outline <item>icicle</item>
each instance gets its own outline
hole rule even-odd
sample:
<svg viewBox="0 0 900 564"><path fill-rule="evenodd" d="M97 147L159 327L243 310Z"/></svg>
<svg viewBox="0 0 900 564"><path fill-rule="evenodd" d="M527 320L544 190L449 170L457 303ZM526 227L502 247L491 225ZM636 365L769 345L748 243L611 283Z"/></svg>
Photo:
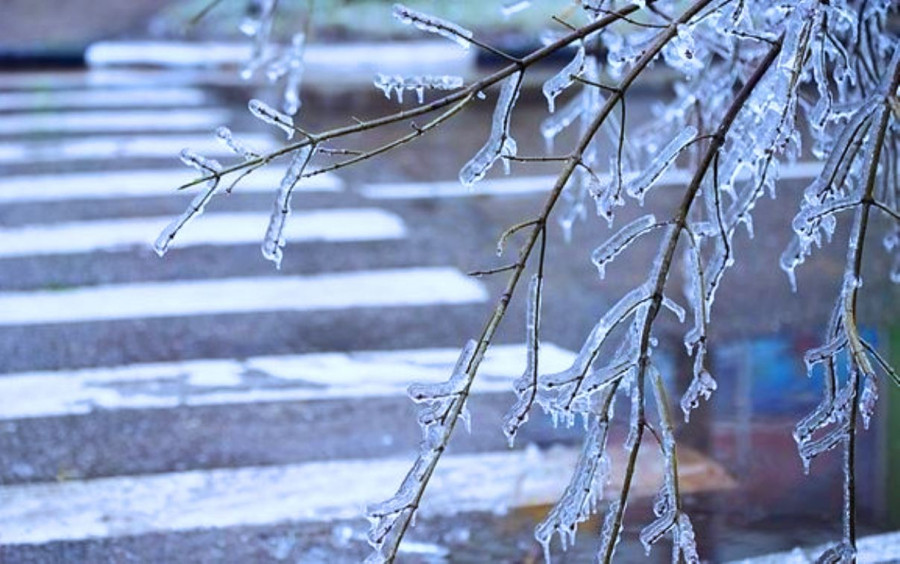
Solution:
<svg viewBox="0 0 900 564"><path fill-rule="evenodd" d="M806 254L798 237L794 235L788 245L781 255L779 264L783 271L787 274L791 288L793 293L796 293L798 288L796 274L796 269L805 259Z"/></svg>
<svg viewBox="0 0 900 564"><path fill-rule="evenodd" d="M515 156L517 151L515 142L510 135L509 130L512 110L518 97L522 76L521 72L516 72L504 81L498 100L493 113L491 134L487 142L461 170L459 176L460 181L465 187L470 188L478 181L482 179L496 160L502 156Z"/></svg>
<svg viewBox="0 0 900 564"><path fill-rule="evenodd" d="M684 287L684 292L687 302L693 313L694 322L691 330L684 336L684 344L689 354L704 339L708 309L705 301L701 267L697 250L692 244L685 252L686 259L684 269L686 280Z"/></svg>
<svg viewBox="0 0 900 564"><path fill-rule="evenodd" d="M687 390L681 400L680 405L685 417L685 423L689 422L690 412L698 407L701 399L709 400L713 391L717 390L717 384L708 371L702 368L698 371L696 367L697 360L702 356L698 354L695 360L695 374Z"/></svg>
<svg viewBox="0 0 900 564"><path fill-rule="evenodd" d="M248 108L253 115L262 121L270 125L274 125L286 133L288 139L292 138L295 131L293 120L290 116L284 114L272 108L263 102L257 99L252 99L248 104Z"/></svg>
<svg viewBox="0 0 900 564"><path fill-rule="evenodd" d="M834 198L817 205L805 205L793 220L792 225L794 231L800 239L801 243L808 248L814 241L817 246L821 245L819 233L820 226L827 221L830 215L860 205L860 197L854 194L842 197ZM832 233L834 228L832 225L829 229Z"/></svg>
<svg viewBox="0 0 900 564"><path fill-rule="evenodd" d="M540 130L541 134L544 139L547 153L552 153L553 141L558 134L580 117L585 110L585 104L583 99L585 95L584 92L568 102L557 112L552 114L543 120L540 125Z"/></svg>
<svg viewBox="0 0 900 564"><path fill-rule="evenodd" d="M216 136L221 141L233 152L237 155L247 160L258 158L259 154L251 150L245 145L233 137L232 131L227 126L222 126L216 129Z"/></svg>
<svg viewBox="0 0 900 564"><path fill-rule="evenodd" d="M301 106L300 92L305 68L304 61L305 42L306 40L305 34L301 33L296 33L292 39L292 46L288 56L287 69L287 78L284 89L282 106L286 114L291 115L295 115L299 110Z"/></svg>
<svg viewBox="0 0 900 564"><path fill-rule="evenodd" d="M534 537L544 550L546 562L550 562L549 557L549 548L554 535L558 534L563 550L574 545L578 525L587 520L595 513L597 504L602 496L603 488L609 476L609 467L605 452L608 433L608 422L601 420L589 430L583 444L582 450L569 483L559 500L544 519L535 527Z"/></svg>
<svg viewBox="0 0 900 564"><path fill-rule="evenodd" d="M472 32L448 21L413 10L399 3L394 5L393 10L394 17L404 24L411 25L423 31L436 34L451 40L467 50L470 45L470 39L474 36Z"/></svg>
<svg viewBox="0 0 900 564"><path fill-rule="evenodd" d="M642 206L647 192L658 180L667 169L672 165L679 154L697 136L697 129L693 126L687 126L658 153L652 162L645 167L643 172L635 179L627 183L626 192L631 196L639 200Z"/></svg>
<svg viewBox="0 0 900 564"><path fill-rule="evenodd" d="M549 79L543 84L542 91L548 103L549 112L553 113L555 109L555 99L560 93L571 85L575 77L579 76L585 71L585 50L583 44L579 46L573 59L556 74Z"/></svg>
<svg viewBox="0 0 900 564"><path fill-rule="evenodd" d="M462 77L447 75L434 76L430 75L424 75L405 78L399 75L386 75L378 72L374 80L375 87L382 91L389 100L392 92L396 92L398 101L402 104L403 90L410 90L415 91L420 104L424 102L424 93L425 89L442 90L454 90L462 87L464 83Z"/></svg>
<svg viewBox="0 0 900 564"><path fill-rule="evenodd" d="M248 4L247 14L239 25L239 30L245 35L254 39L250 58L245 64L241 71L241 76L244 80L251 78L257 69L265 63L267 46L271 32L276 4L276 0L251 0Z"/></svg>
<svg viewBox="0 0 900 564"><path fill-rule="evenodd" d="M613 171L613 177L602 183L596 176L592 177L592 184L589 189L589 194L594 200L597 215L606 219L608 227L612 227L615 217L615 207L624 205L624 200L616 195L616 189L613 187L617 184L614 162L611 167Z"/></svg>
<svg viewBox="0 0 900 564"><path fill-rule="evenodd" d="M292 193L296 185L299 181L313 153L313 146L304 146L295 153L288 168L280 183L279 190L275 201L266 233L262 245L262 253L265 258L274 262L277 268L280 269L285 241L283 234L284 227L291 210L290 205Z"/></svg>
<svg viewBox="0 0 900 564"><path fill-rule="evenodd" d="M601 279L605 278L605 268L611 261L634 241L642 235L653 229L658 225L654 215L650 214L638 218L623 227L617 233L610 237L600 246L594 250L591 256L591 260L597 269Z"/></svg>
<svg viewBox="0 0 900 564"><path fill-rule="evenodd" d="M534 274L529 284L526 319L526 368L521 377L515 382L515 389L517 396L517 401L503 418L502 428L504 433L507 437L510 448L512 448L518 428L528 420L528 415L534 399L538 374L538 360L540 325L541 293L542 279L538 274Z"/></svg>
<svg viewBox="0 0 900 564"><path fill-rule="evenodd" d="M871 374L866 374L863 379L863 384L859 402L859 409L863 422L864 428L868 430L871 419L875 411L876 404L878 397L878 391L874 376Z"/></svg>

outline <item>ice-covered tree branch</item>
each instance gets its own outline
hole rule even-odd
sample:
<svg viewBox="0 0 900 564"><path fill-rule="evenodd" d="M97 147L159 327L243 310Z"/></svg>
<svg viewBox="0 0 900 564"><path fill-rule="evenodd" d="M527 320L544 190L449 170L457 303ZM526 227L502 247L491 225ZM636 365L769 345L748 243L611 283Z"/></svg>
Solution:
<svg viewBox="0 0 900 564"><path fill-rule="evenodd" d="M664 0L622 4L606 0L582 0L561 22L566 30L525 56L513 57L455 23L397 4L394 17L425 32L500 56L507 65L465 86L457 76L376 76L375 86L387 95L416 91L418 106L322 131L307 130L291 116L253 100L250 112L294 141L267 154L242 145L226 130L217 133L240 161L226 166L186 151L182 159L201 176L180 188L205 185L188 209L165 230L156 244L162 254L184 226L205 208L227 176L232 187L245 176L279 158L291 159L276 199L262 252L278 264L292 192L305 178L350 167L388 153L438 129L491 92L496 93L489 136L459 171L460 184L475 191L494 163L556 163L560 169L540 209L499 235L498 256L513 240L520 241L515 257L502 266L471 273L508 276L477 337L467 343L446 383L410 386L422 433L417 458L394 497L369 507L371 562L393 562L459 420L468 423L467 401L480 367L524 277L530 280L526 301L526 369L513 386L518 399L504 418L503 429L511 443L538 407L558 423L572 425L580 415L586 430L581 453L566 491L534 532L548 559L554 535L565 548L573 542L579 525L598 511L610 470L608 449L615 397L623 393L630 402L623 482L606 510L596 560L610 564L622 533L646 430L658 440L664 478L654 504L655 519L641 530L640 539L647 549L670 534L676 561L700 562L691 521L682 505L669 389L653 358L659 314L668 310L681 322L693 317L683 341L693 362L691 382L677 400L685 419L718 387L707 366L707 343L714 297L736 259L734 240L741 225L753 237L753 212L764 193L775 198L779 166L800 156L804 125L814 142L808 152L824 162L821 173L805 191L792 224L795 236L779 261L796 290L796 270L816 247L830 241L840 214L854 216L841 290L821 346L805 354L809 374L821 367L825 375L822 403L798 424L794 433L804 465L823 451L844 445L844 540L822 558L850 563L855 557L855 440L857 416L868 426L877 396L876 366L896 384L897 374L860 335L856 319L864 247L871 234L871 209L879 210L891 223L900 220L898 181L900 174L900 50L885 29L888 0L789 0L776 5L766 0L696 0L688 6ZM610 265L639 241L655 239L659 247L642 280L599 317L568 369L545 373L540 366L542 299L553 286L552 273L544 270L552 219L558 219L567 240L591 200L612 229L618 208L655 198L655 189L677 164L690 172L672 211L645 213L611 231L589 256L602 279ZM541 87L550 113L539 126L550 156L521 156L511 132L517 100L532 66L569 47L567 59ZM649 124L630 129L628 99L633 87L657 63L676 72L673 100L660 105ZM402 123L412 129L365 148L342 148L336 142ZM896 254L896 279L900 282L900 226L893 224L884 246ZM578 124L572 150L552 153L552 145L561 132ZM679 304L671 285L677 265L685 267L684 305ZM424 104L426 88L440 93L438 98ZM849 366L846 377L839 372L842 360Z"/></svg>

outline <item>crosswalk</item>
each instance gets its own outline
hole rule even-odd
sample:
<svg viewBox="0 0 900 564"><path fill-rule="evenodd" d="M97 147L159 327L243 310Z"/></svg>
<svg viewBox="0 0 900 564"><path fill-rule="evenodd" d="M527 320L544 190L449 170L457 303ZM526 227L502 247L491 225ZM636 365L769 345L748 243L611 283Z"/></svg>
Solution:
<svg viewBox="0 0 900 564"><path fill-rule="evenodd" d="M259 196L248 209L210 210L186 229L163 262L149 256L152 239L172 217L147 204L155 200L175 209L189 196L173 190L193 177L189 171L171 168L181 147L222 159L229 153L209 132L235 113L214 92L195 85L159 86L125 70L126 80L105 79L95 86L88 77L0 79L0 163L14 168L0 180L0 212L11 218L18 209L55 206L52 216L31 213L14 225L0 225L0 336L8 353L0 363L0 561L66 561L66 551L125 550L145 534L177 544L185 531L209 531L220 540L235 534L265 537L289 523L300 553L326 527L351 527L356 551L361 550L363 505L387 496L401 480L418 439L413 407L403 391L411 381L440 381L449 375L461 343L475 332L491 293L485 283L438 259L403 261L378 268L371 249L415 256L415 228L403 214L380 204L389 199L442 195L448 187L370 186L350 195L340 177L324 173L299 185L298 196L329 195L328 206L297 208L288 224L286 270L316 245L326 247L333 269L223 276L222 264L243 259L242 249L260 244L283 165L276 163L247 177L234 192ZM524 345L500 343L490 351L470 400L476 421L471 434L457 439L423 505L423 519L449 523L459 511L484 513L552 503L565 485L578 453L574 447L508 450L496 423L512 400L510 384L524 369ZM684 474L698 473L697 483L728 487L729 479L720 468L686 459ZM541 359L547 369L566 367L574 353L545 342ZM496 193L526 194L547 188L544 178L501 186ZM273 147L277 138L249 132L240 137L258 149ZM59 284L56 269L80 264L76 285ZM641 476L640 495L653 495L659 468ZM523 432L523 444L554 433L539 424ZM6 267L25 260L43 271L39 278ZM413 336L396 312L415 312L420 322ZM201 326L203 347L194 350L191 332ZM186 561L231 561L198 554ZM120 271L129 260L140 266L123 276ZM154 557L137 553L125 558L152 562Z"/></svg>

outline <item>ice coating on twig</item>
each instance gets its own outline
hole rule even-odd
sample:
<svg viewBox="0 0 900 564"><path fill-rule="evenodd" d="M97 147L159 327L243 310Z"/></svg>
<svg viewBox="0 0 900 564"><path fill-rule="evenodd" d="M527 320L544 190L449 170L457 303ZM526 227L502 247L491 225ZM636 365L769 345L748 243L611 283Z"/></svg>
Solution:
<svg viewBox="0 0 900 564"><path fill-rule="evenodd" d="M621 538L622 526L616 526L617 517L620 512L624 513L624 508L620 499L617 499L609 504L601 530L600 547L597 554L608 554L613 555L618 544Z"/></svg>
<svg viewBox="0 0 900 564"><path fill-rule="evenodd" d="M477 343L470 339L462 350L449 379L444 382L432 384L411 384L407 394L420 405L418 419L422 432L422 439L419 445L418 457L396 493L389 500L368 505L367 516L371 524L367 539L374 550L365 562L374 563L386 562L389 555L395 553L401 539L401 530L413 517L417 507L417 501L437 459L446 446L454 419L452 413L462 414L465 409L466 393L470 380L468 369L477 349Z"/></svg>
<svg viewBox="0 0 900 564"><path fill-rule="evenodd" d="M218 189L221 177L222 166L218 161L206 158L185 148L180 155L181 161L186 165L196 169L205 176L210 176L206 183L206 189L195 196L188 207L182 214L167 225L155 240L153 247L158 256L162 257L166 254L172 242L179 232L193 219L203 213L207 204Z"/></svg>
<svg viewBox="0 0 900 564"><path fill-rule="evenodd" d="M661 375L654 365L650 364L647 369L648 375L652 381L659 420L659 430L661 442L661 452L663 459L663 483L654 501L653 511L656 518L641 530L639 538L649 556L652 545L658 541L675 526L677 516L679 512L677 488L677 478L675 466L675 440L672 429L667 413L668 408L665 404L665 398L661 396L660 390L665 390ZM636 427L637 422L633 421L632 428Z"/></svg>
<svg viewBox="0 0 900 564"><path fill-rule="evenodd" d="M274 125L286 133L288 139L292 138L295 132L294 123L291 117L276 110L265 103L257 99L252 99L248 104L248 108L253 115L262 121L270 125Z"/></svg>
<svg viewBox="0 0 900 564"><path fill-rule="evenodd" d="M515 156L517 152L517 146L509 131L511 119L511 114L518 96L522 78L522 72L516 72L507 78L503 83L500 94L493 113L491 134L487 142L461 170L459 176L460 181L465 187L470 188L478 181L484 177L495 161L503 156Z"/></svg>
<svg viewBox="0 0 900 564"><path fill-rule="evenodd" d="M681 151L697 137L697 128L693 126L687 126L661 150L636 178L628 182L625 187L626 193L635 198L642 204L645 196L648 191L674 162Z"/></svg>
<svg viewBox="0 0 900 564"><path fill-rule="evenodd" d="M241 77L246 80L251 78L256 71L266 63L267 53L273 23L277 0L253 0L247 5L248 13L239 25L239 30L245 35L253 39L250 57L241 70Z"/></svg>
<svg viewBox="0 0 900 564"><path fill-rule="evenodd" d="M453 41L462 47L468 49L470 45L470 40L474 34L471 31L446 20L417 11L398 3L393 5L393 14L396 19L405 24L412 25L421 30L439 35Z"/></svg>
<svg viewBox="0 0 900 564"><path fill-rule="evenodd" d="M503 431L507 438L510 448L514 445L515 437L520 426L527 422L537 389L538 371L538 364L542 284L542 279L538 274L534 274L529 284L526 318L526 367L524 373L514 382L514 389L517 396L517 401L504 416L502 426Z"/></svg>
<svg viewBox="0 0 900 564"><path fill-rule="evenodd" d="M288 115L295 115L301 107L300 90L305 69L304 58L306 46L306 35L301 32L293 35L290 45L284 50L283 54L271 63L266 70L267 77L270 82L274 82L287 75L282 96L282 105L284 112Z"/></svg>
<svg viewBox="0 0 900 564"><path fill-rule="evenodd" d="M697 548L695 533L690 518L683 511L679 513L677 520L677 527L674 536L674 541L673 560L678 561L679 556L685 564L700 564L700 559Z"/></svg>
<svg viewBox="0 0 900 564"><path fill-rule="evenodd" d="M684 414L686 424L689 420L691 411L699 406L701 398L705 400L709 400L712 394L717 388L717 384L708 371L702 367L703 361L701 354L696 354L695 361L694 375L690 384L680 401L680 406Z"/></svg>
<svg viewBox="0 0 900 564"><path fill-rule="evenodd" d="M608 425L607 416L603 415L598 421L592 422L570 481L560 498L544 519L535 528L534 536L543 549L546 562L550 562L550 545L554 534L559 536L563 551L574 545L578 526L597 512L597 506L603 495L603 489L609 478L610 464L606 449L608 434Z"/></svg>
<svg viewBox="0 0 900 564"><path fill-rule="evenodd" d="M638 313L640 306L650 298L650 291L647 285L641 285L624 296L603 315L586 339L571 366L564 371L539 376L539 384L543 392L538 399L544 409L548 411L555 417L571 418L572 409L583 393L589 395L614 378L619 378L628 371L632 364L631 352L634 348L632 339L635 335L630 335L622 351L616 355L607 367L591 371L590 368L611 331L633 315L640 317Z"/></svg>
<svg viewBox="0 0 900 564"><path fill-rule="evenodd" d="M575 77L579 76L585 71L585 49L583 44L579 44L577 51L572 60L568 63L555 75L543 83L542 91L547 101L549 112L552 113L555 111L555 100L558 95L572 84Z"/></svg>
<svg viewBox="0 0 900 564"><path fill-rule="evenodd" d="M246 160L250 160L259 157L258 153L252 150L234 137L232 132L227 126L221 126L215 130L217 138L227 146L232 152Z"/></svg>
<svg viewBox="0 0 900 564"><path fill-rule="evenodd" d="M811 254L813 244L821 245L822 232L829 238L834 228L834 220L831 214L853 204L855 195L846 192L846 182L853 177L851 173L855 166L861 166L856 157L864 143L868 131L873 121L877 106L873 100L869 100L854 113L838 138L819 176L805 189L801 207L792 224L796 234L781 256L780 266L788 274L792 287L796 292L796 280L795 269L805 261L805 257Z"/></svg>
<svg viewBox="0 0 900 564"><path fill-rule="evenodd" d="M692 32L688 26L683 24L676 24L676 35L663 49L663 58L670 67L681 72L688 77L693 77L705 67L704 63L699 59Z"/></svg>
<svg viewBox="0 0 900 564"><path fill-rule="evenodd" d="M876 382L873 374L865 374L863 378L863 383L859 401L859 408L864 427L868 431L870 422L875 412L876 404L878 397L878 391Z"/></svg>
<svg viewBox="0 0 900 564"><path fill-rule="evenodd" d="M667 296L663 296L662 303L663 307L664 307L673 313L681 324L685 321L686 314L685 309L676 302Z"/></svg>
<svg viewBox="0 0 900 564"><path fill-rule="evenodd" d="M407 90L415 91L420 104L424 102L424 94L426 90L454 90L462 87L464 82L462 77L450 75L420 75L407 77L377 73L374 80L374 86L383 92L386 98L391 99L392 92L396 94L398 102L403 103L403 92Z"/></svg>
<svg viewBox="0 0 900 564"><path fill-rule="evenodd" d="M603 244L594 250L591 256L591 261L597 269L601 279L605 278L605 268L612 260L633 242L642 235L653 229L658 225L654 215L650 214L638 218L627 224L612 236L607 239Z"/></svg>
<svg viewBox="0 0 900 564"><path fill-rule="evenodd" d="M310 144L296 151L287 170L282 178L262 245L262 253L265 258L275 263L276 268L280 269L283 256L283 248L285 244L283 233L286 222L291 210L291 196L313 154L314 149Z"/></svg>

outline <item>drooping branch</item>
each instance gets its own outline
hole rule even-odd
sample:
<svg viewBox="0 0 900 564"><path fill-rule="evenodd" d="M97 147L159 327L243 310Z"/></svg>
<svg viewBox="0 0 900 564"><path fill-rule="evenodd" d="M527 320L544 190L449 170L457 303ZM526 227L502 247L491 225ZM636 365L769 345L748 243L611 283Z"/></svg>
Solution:
<svg viewBox="0 0 900 564"><path fill-rule="evenodd" d="M309 133L309 138L285 146L255 158L223 168L220 174L224 176L247 168L266 164L279 157L296 151L307 145L314 144L319 145L325 142L349 136L396 123L408 121L419 116L440 110L477 94L495 85L517 72L528 68L552 55L574 42L580 41L618 21L622 18L640 9L639 4L630 4L617 11L590 23L574 31L481 79L462 89L423 105L381 117L368 120L362 120L355 124L336 128L318 133ZM179 190L209 181L212 176L204 176L181 185ZM647 0L647 5L657 0Z"/></svg>
<svg viewBox="0 0 900 564"><path fill-rule="evenodd" d="M543 207L519 252L521 260L512 271L505 288L479 336L475 349L466 371L467 382L460 392L460 397L466 398L479 367L507 310L513 295L523 274L527 260L533 251L562 192L596 133L630 86L677 32L675 23L663 31L622 80L617 90L610 96L589 125L565 164ZM377 553L380 559L390 562L394 559L401 540L412 519L413 512L404 511L397 513L393 527L399 527L396 536L392 535L390 545L382 545ZM408 504L412 507L417 507L443 451L429 458L424 468L420 468L418 462L414 466L420 485ZM464 406L464 400L454 404L444 418L447 439L452 432ZM686 23L713 0L698 0L683 13L676 23ZM578 39L588 34L583 29L570 35L578 35L571 40ZM616 531L622 523L617 519ZM530 56L524 58L523 62L529 60ZM509 74L516 70L512 67Z"/></svg>

